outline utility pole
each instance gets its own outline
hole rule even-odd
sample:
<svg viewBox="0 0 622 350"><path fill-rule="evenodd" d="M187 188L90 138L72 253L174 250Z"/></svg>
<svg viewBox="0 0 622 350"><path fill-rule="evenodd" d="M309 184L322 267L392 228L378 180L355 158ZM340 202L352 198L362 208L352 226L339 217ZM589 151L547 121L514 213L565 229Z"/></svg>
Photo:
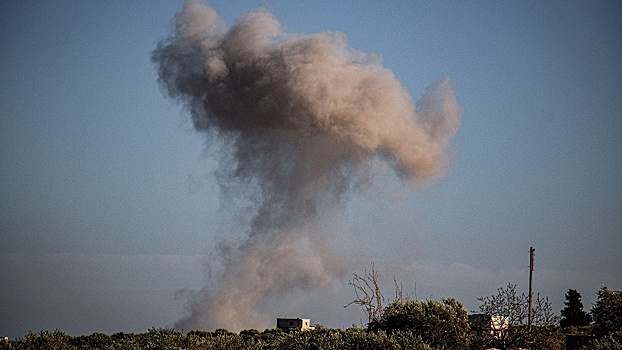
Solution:
<svg viewBox="0 0 622 350"><path fill-rule="evenodd" d="M528 329L530 333L531 331L532 317L532 295L533 297L532 287L533 267L534 263L535 249L532 247L530 247L530 257L529 278L529 300L528 321Z"/></svg>

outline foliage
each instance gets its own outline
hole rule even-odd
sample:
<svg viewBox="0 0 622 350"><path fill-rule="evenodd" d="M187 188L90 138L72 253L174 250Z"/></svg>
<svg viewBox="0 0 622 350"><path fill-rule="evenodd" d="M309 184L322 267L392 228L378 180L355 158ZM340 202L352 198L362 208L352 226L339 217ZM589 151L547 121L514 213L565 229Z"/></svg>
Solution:
<svg viewBox="0 0 622 350"><path fill-rule="evenodd" d="M591 311L594 322L594 334L598 337L604 336L619 332L622 332L622 293L620 292L610 290L608 287L603 285L597 293L597 300Z"/></svg>
<svg viewBox="0 0 622 350"><path fill-rule="evenodd" d="M261 331L250 329L235 333L222 329L212 331L192 330L186 334L172 329L152 328L143 333L117 333L110 335L97 332L90 335L72 337L59 330L35 333L29 332L24 338L0 342L0 350L7 349L104 349L108 350L125 349L252 349L256 350L299 349L303 350L322 349L364 350L369 349L409 349L416 350L453 349L522 348L555 350L564 348L564 335L557 323L548 299L537 296L533 306L533 323L530 330L526 322L528 310L528 297L523 294L516 293L516 285L508 284L507 288L498 288L498 294L478 299L482 302L480 310L487 315L507 317L508 326L496 334L485 333L470 334L466 311L460 302L452 299L418 301L403 297L396 281L396 299L382 309L366 328L353 327L345 330L317 326L314 330L284 332L280 329L268 329ZM564 331L587 335L592 328L596 336L589 345L589 349L622 349L622 294L603 286L598 292L598 299L591 311L594 321L594 327L578 326L568 326ZM565 310L581 310L580 295L571 289L566 295L567 302ZM377 286L377 276L372 264L372 272L364 274L372 279L370 286ZM561 311L564 319L570 320L578 313Z"/></svg>
<svg viewBox="0 0 622 350"><path fill-rule="evenodd" d="M531 332L527 338L530 350L560 350L565 349L565 334L561 332L561 328L557 325L550 325L548 326L533 326Z"/></svg>
<svg viewBox="0 0 622 350"><path fill-rule="evenodd" d="M593 332L597 339L592 344L591 348L598 349L622 349L622 293L618 291L614 291L603 285L597 293L597 300L591 310L592 317L594 322L593 327Z"/></svg>
<svg viewBox="0 0 622 350"><path fill-rule="evenodd" d="M16 341L0 342L0 349L33 350L37 349L54 350L78 349L77 347L71 344L71 337L58 329L51 333L47 330L43 330L37 334L31 331L22 339Z"/></svg>
<svg viewBox="0 0 622 350"><path fill-rule="evenodd" d="M406 332L396 331L391 334L382 331L376 332L367 332L365 329L354 327L344 331L336 329L322 328L311 331L295 332L288 333L279 342L272 344L269 348L274 349L325 350L337 349L350 350L401 349L424 350L431 350L432 348L423 342L420 337L416 336L410 332Z"/></svg>
<svg viewBox="0 0 622 350"><path fill-rule="evenodd" d="M55 350L60 349L156 349L160 350L169 349L199 349L203 350L214 349L249 349L254 350L301 349L307 350L320 349L368 350L377 349L395 349L432 350L421 339L410 332L404 332L396 331L389 335L384 332L370 333L361 328L352 328L344 330L319 327L315 330L284 332L279 329L268 329L262 332L255 330L244 330L238 334L222 330L212 332L197 330L190 331L186 335L173 329L151 328L146 332L137 334L129 333L116 333L111 336L101 333L94 333L90 335L72 337L58 330L52 333L45 331L36 334L31 332L24 338L0 343L0 349L26 349L30 350L41 349Z"/></svg>
<svg viewBox="0 0 622 350"><path fill-rule="evenodd" d="M564 329L568 329L570 327L578 327L590 325L592 319L589 313L583 310L583 304L581 300L581 294L577 291L573 289L569 289L565 295L566 301L564 302L565 308L561 310L560 326Z"/></svg>
<svg viewBox="0 0 622 350"><path fill-rule="evenodd" d="M90 335L84 336L78 336L71 339L70 344L80 349L113 349L113 345L115 341L112 337L103 333L97 332Z"/></svg>
<svg viewBox="0 0 622 350"><path fill-rule="evenodd" d="M397 331L412 333L415 337L420 337L425 343L435 348L446 349L467 348L469 343L469 329L467 315L467 311L463 308L462 304L454 299L444 299L440 302L434 300L418 301L411 300L403 301L396 301L387 306L379 317L368 325L369 330L374 332L383 331L388 334L392 334Z"/></svg>
<svg viewBox="0 0 622 350"><path fill-rule="evenodd" d="M560 330L557 324L558 317L554 315L552 307L547 297L542 297L538 294L532 305L532 323L530 328L526 323L529 312L529 297L524 293L518 294L515 284L510 283L504 288L498 288L496 295L478 298L482 303L479 311L490 316L499 316L506 320L507 326L498 328L495 332L495 337L491 341L492 345L502 348L515 348L522 347L554 349L562 347Z"/></svg>
<svg viewBox="0 0 622 350"><path fill-rule="evenodd" d="M622 331L617 333L609 334L601 337L597 339L590 343L589 348L591 350L622 350Z"/></svg>

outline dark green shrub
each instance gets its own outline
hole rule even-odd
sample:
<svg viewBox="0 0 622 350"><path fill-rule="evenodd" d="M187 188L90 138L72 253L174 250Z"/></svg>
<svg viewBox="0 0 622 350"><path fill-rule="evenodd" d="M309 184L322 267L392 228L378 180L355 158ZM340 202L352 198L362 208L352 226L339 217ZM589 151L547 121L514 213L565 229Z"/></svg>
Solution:
<svg viewBox="0 0 622 350"><path fill-rule="evenodd" d="M453 299L444 299L440 302L434 300L416 301L410 300L402 302L393 302L384 309L380 317L369 324L369 330L374 332L385 331L389 335L396 331L409 332L415 336L421 338L423 342L435 348L444 349L463 349L469 347L469 329L467 317L467 312L463 307L461 303Z"/></svg>

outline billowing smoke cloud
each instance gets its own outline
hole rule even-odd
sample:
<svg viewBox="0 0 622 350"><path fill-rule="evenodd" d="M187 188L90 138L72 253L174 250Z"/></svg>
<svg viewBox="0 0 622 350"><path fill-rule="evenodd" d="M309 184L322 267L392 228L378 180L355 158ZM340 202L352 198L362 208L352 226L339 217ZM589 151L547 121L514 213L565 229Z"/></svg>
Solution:
<svg viewBox="0 0 622 350"><path fill-rule="evenodd" d="M177 327L187 329L201 328L205 329L224 328L235 331L273 326L274 316L260 312L262 303L300 289L305 290L329 286L343 273L340 260L331 248L330 238L318 228L321 214L336 207L353 189L365 187L373 159L382 159L404 180L430 179L442 173L449 159L444 151L458 126L461 111L448 77L444 78L429 88L416 108L410 96L390 70L383 67L379 56L360 52L349 47L342 33L325 33L306 35L287 33L269 12L259 9L244 15L228 28L214 10L196 1L189 1L175 18L176 32L159 44L152 57L158 68L160 82L171 98L182 102L191 115L195 128L220 144L225 152L221 159L217 178L223 190L237 186L244 186L245 203L251 203L250 218L234 242L225 243L215 254L223 270L213 285L207 286L192 298L188 316L178 322Z"/></svg>

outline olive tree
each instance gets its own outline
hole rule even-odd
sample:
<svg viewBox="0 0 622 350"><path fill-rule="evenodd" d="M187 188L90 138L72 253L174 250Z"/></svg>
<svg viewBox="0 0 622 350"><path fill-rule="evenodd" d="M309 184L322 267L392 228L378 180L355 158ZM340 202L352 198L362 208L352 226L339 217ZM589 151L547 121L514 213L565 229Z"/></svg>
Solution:
<svg viewBox="0 0 622 350"><path fill-rule="evenodd" d="M369 324L369 331L383 331L390 334L397 331L408 332L421 339L427 344L434 348L443 349L463 349L469 346L469 329L467 313L461 303L452 298L439 301L429 299L420 301L411 300L403 301L395 301L384 308L380 316Z"/></svg>

